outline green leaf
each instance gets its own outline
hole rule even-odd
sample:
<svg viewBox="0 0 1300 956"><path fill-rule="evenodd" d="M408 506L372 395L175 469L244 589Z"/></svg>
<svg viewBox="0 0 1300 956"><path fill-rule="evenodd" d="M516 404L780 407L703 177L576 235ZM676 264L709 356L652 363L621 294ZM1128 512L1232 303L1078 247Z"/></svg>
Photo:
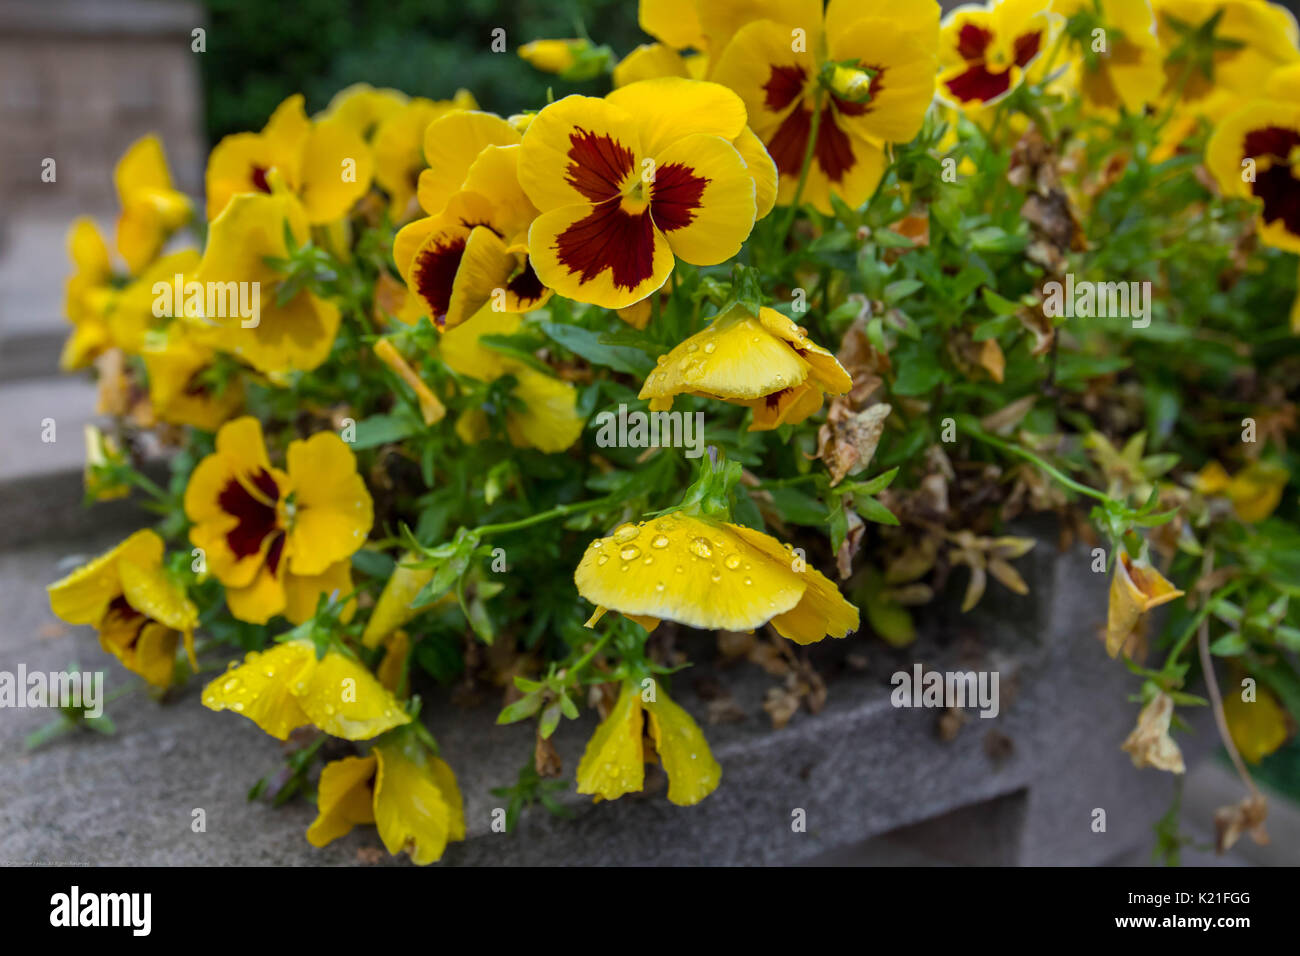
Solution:
<svg viewBox="0 0 1300 956"><path fill-rule="evenodd" d="M853 498L855 507L859 514L866 520L887 525L897 526L901 523L884 505L874 498L860 494L854 494Z"/></svg>
<svg viewBox="0 0 1300 956"><path fill-rule="evenodd" d="M642 378L654 368L656 361L639 348L603 344L599 333L573 325L563 325L542 321L537 326L552 340L592 363Z"/></svg>

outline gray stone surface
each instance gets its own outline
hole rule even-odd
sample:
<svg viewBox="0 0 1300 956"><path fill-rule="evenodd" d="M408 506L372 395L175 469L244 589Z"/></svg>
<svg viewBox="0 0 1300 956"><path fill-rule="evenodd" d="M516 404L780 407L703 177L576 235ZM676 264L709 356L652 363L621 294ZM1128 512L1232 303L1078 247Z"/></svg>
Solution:
<svg viewBox="0 0 1300 956"><path fill-rule="evenodd" d="M800 712L785 730L773 731L759 705L772 680L749 665L715 671L708 663L677 677L671 693L702 720L704 705L692 689L696 677L709 672L733 693L749 720L705 728L724 773L720 789L696 808L675 808L658 792L597 805L568 793L578 820L559 820L534 807L509 836L490 832L491 811L503 802L488 790L509 783L532 752L528 728L493 726L497 700L468 711L455 710L441 693L430 697L425 714L465 792L471 839L448 849L446 864L1064 863L1146 862L1152 822L1166 809L1174 785L1168 774L1135 770L1117 746L1130 729L1137 708L1123 702L1127 677L1103 655L1094 634L1103 613L1104 587L1075 560L1037 560L1026 567L1034 596L1001 600L1001 614L934 620L916 655L930 668L996 666L1002 675L1002 715L992 720L971 717L950 743L937 739L935 711L894 709L888 702L888 674L908 660L864 639L851 645L871 658L865 674L834 665L845 645L814 648L821 671L831 675L829 704L818 716ZM199 706L197 683L162 703L136 693L110 705L116 736L70 735L34 753L24 753L20 741L48 717L30 710L0 710L0 859L21 862L237 864L347 864L380 845L373 828L364 828L320 851L302 838L314 810L302 802L278 809L243 799L253 780L278 768L280 745L234 713L212 713ZM44 544L0 554L0 669L60 669L72 662L105 670L110 689L128 677L100 651L88 629L66 629L53 620L41 589L75 561L71 545ZM586 715L557 734L568 780L595 721ZM1297 862L1294 832L1283 827L1266 862ZM998 762L986 753L986 735L993 729L1011 740L1011 753ZM712 640L698 634L682 638L693 657L709 660ZM93 554L117 539L107 532L84 538L75 550ZM1181 737L1189 758L1212 749L1202 721L1197 741ZM1091 832L1091 809L1107 808L1108 832ZM206 810L207 833L191 832L191 810ZM808 832L791 832L791 812L806 811Z"/></svg>

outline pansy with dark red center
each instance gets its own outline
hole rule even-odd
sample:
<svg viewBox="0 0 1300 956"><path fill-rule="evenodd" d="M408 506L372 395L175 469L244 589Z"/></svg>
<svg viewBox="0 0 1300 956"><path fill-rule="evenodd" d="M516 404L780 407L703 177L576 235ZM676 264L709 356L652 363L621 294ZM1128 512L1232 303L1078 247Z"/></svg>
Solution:
<svg viewBox="0 0 1300 956"><path fill-rule="evenodd" d="M963 6L953 10L943 22L940 35L940 62L939 91L944 98L963 108L981 109L1003 98L1021 83L1029 66L1047 46L1050 22L1039 0L1001 0L984 8Z"/></svg>
<svg viewBox="0 0 1300 956"><path fill-rule="evenodd" d="M1254 199L1260 204L1257 225L1261 241L1282 249L1300 252L1300 100L1259 100L1238 109L1217 126L1206 148L1206 162L1225 194Z"/></svg>
<svg viewBox="0 0 1300 956"><path fill-rule="evenodd" d="M351 592L350 557L363 543L373 521L373 506L350 449L334 433L318 433L307 440L290 442L287 452L287 471L270 465L258 420L245 416L224 425L217 434L216 451L201 461L192 474L185 494L185 510L192 523L191 542L204 553L208 570L224 584L231 613L240 620L262 624L278 613L299 624L314 613L320 595L335 592L341 596Z"/></svg>
<svg viewBox="0 0 1300 956"><path fill-rule="evenodd" d="M631 84L602 99L572 95L539 111L524 136L518 170L519 182L540 213L530 228L527 249L539 282L571 298L613 309L628 307L663 286L678 257L697 265L716 264L734 256L752 229L757 211L755 181L735 144L747 125L744 106L735 94L716 84L677 78L667 78Z"/></svg>
<svg viewBox="0 0 1300 956"><path fill-rule="evenodd" d="M544 305L552 292L538 277L527 251L527 234L538 212L520 187L517 171L521 146L484 144L466 171L461 185L438 214L413 221L399 232L394 243L394 258L407 286L439 329L457 327L487 304L501 312L526 312Z"/></svg>
<svg viewBox="0 0 1300 956"><path fill-rule="evenodd" d="M807 156L811 160L800 199L826 215L832 213L831 195L856 208L874 193L885 168L885 145L909 141L919 131L934 90L939 8L932 0L902 0L892 3L868 0L857 4L837 3L827 8L824 20L803 3L777 4L782 20L758 19L743 25L720 53L710 77L737 91L744 101L752 129L766 145L780 173L778 203L793 203ZM792 44L791 37L796 29L808 34L807 44Z"/></svg>

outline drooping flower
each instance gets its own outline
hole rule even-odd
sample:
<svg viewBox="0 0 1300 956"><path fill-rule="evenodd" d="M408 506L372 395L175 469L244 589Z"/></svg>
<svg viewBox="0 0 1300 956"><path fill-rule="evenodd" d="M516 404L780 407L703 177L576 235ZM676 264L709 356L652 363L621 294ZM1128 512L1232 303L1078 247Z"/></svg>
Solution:
<svg viewBox="0 0 1300 956"><path fill-rule="evenodd" d="M454 593L450 592L431 604L421 606L414 603L420 592L433 577L434 568L419 568L411 566L422 557L414 552L408 552L400 559L386 582L366 624L362 637L362 643L368 648L376 647L419 613L439 604L453 603L456 599Z"/></svg>
<svg viewBox="0 0 1300 956"><path fill-rule="evenodd" d="M935 89L938 7L933 0L833 2L822 17L820 2L769 2L770 12L748 11L749 19L717 55L708 77L737 91L745 102L751 128L766 145L780 175L778 203L793 203L812 139L812 156L800 201L830 215L832 193L856 209L873 193L886 167L885 145L910 141L920 129ZM700 7L704 20L723 14Z"/></svg>
<svg viewBox="0 0 1300 956"><path fill-rule="evenodd" d="M749 631L770 622L779 634L801 645L817 642L828 636L842 638L859 626L858 610L843 598L836 586L777 540L761 532L724 521L673 512L645 522L623 524L610 535L592 541L574 574L579 593L598 607L589 625L607 610L616 610L651 630L663 618L701 629Z"/></svg>
<svg viewBox="0 0 1300 956"><path fill-rule="evenodd" d="M552 103L537 114L525 133L518 167L520 184L541 214L532 223L527 244L532 265L542 283L567 297L613 309L623 308L649 295L665 283L678 257L697 265L713 265L734 256L752 229L757 211L755 184L745 160L733 144L745 128L745 107L735 94L716 84L668 78L625 86L604 100L574 95Z"/></svg>
<svg viewBox="0 0 1300 956"><path fill-rule="evenodd" d="M286 228L298 243L305 243L311 232L302 206L290 195L239 194L230 200L222 214L210 225L207 247L194 278L206 288L227 289L224 313L197 316L200 341L238 357L256 369L270 374L314 369L327 358L339 326L340 313L336 304L304 288L282 305L277 301L278 273L264 261L267 257L283 258L288 254L285 238ZM241 288L248 290L250 302L255 294L259 314L246 318L229 305Z"/></svg>
<svg viewBox="0 0 1300 956"><path fill-rule="evenodd" d="M479 340L484 335L512 335L518 331L524 319L518 314L485 308L467 322L444 333L440 341L440 354L447 365L459 374L484 382L492 382L508 374L517 380L512 394L513 404L503 410L505 431L512 444L551 453L564 451L580 436L585 420L577 413L577 393L574 386L481 344ZM486 439L492 432L486 409L470 409L457 423L456 429L463 441L473 443Z"/></svg>
<svg viewBox="0 0 1300 956"><path fill-rule="evenodd" d="M1176 588L1146 560L1130 556L1127 551L1122 550L1116 558L1114 574L1110 585L1106 637L1106 648L1110 657L1115 657L1128 642L1141 616L1152 609L1182 596L1184 592Z"/></svg>
<svg viewBox="0 0 1300 956"><path fill-rule="evenodd" d="M437 101L416 97L381 119L374 133L372 144L375 167L375 181L390 197L390 212L396 222L404 222L415 210L415 199L420 175L426 167L423 148L426 129L435 120L452 111L477 109L473 96L461 89L452 100Z"/></svg>
<svg viewBox="0 0 1300 956"><path fill-rule="evenodd" d="M939 89L942 96L958 107L980 109L1001 99L1020 85L1028 67L1045 49L1050 27L1049 15L1038 0L994 0L986 7L970 5L955 8L942 21L939 45L940 74Z"/></svg>
<svg viewBox="0 0 1300 956"><path fill-rule="evenodd" d="M644 384L638 398L650 400L651 411L670 409L675 395L690 394L748 406L754 410L750 430L771 430L779 425L801 422L820 409L825 394L845 394L852 386L852 379L832 354L809 339L806 332L786 316L764 306L756 317L742 306L735 306L664 356Z"/></svg>
<svg viewBox="0 0 1300 956"><path fill-rule="evenodd" d="M668 800L681 807L697 804L716 789L721 780L721 771L698 724L656 684L648 685L645 691L634 681L628 679L622 685L617 702L589 741L577 771L577 792L609 800L643 789L645 763L657 754L669 779Z"/></svg>
<svg viewBox="0 0 1300 956"><path fill-rule="evenodd" d="M1176 100L1181 110L1217 117L1245 100L1257 97L1270 73L1277 69L1300 61L1295 16L1282 5L1254 0L1153 0L1158 42L1163 55L1164 83L1161 100Z"/></svg>
<svg viewBox="0 0 1300 956"><path fill-rule="evenodd" d="M206 685L201 699L205 707L215 711L231 710L250 719L271 736L284 741L295 728L312 725L331 735L350 740L367 740L412 720L396 699L358 660L332 646L319 657L315 645L307 638L294 638L262 651L249 651L242 663L232 662L226 672Z"/></svg>
<svg viewBox="0 0 1300 956"><path fill-rule="evenodd" d="M1221 464L1211 461L1197 476L1196 489L1206 495L1221 495L1229 499L1238 518L1243 522L1254 524L1267 518L1278 506L1290 477L1289 472L1283 467L1272 462L1254 461L1230 477Z"/></svg>
<svg viewBox="0 0 1300 956"><path fill-rule="evenodd" d="M1140 114L1146 105L1156 101L1163 77L1159 46L1155 38L1153 13L1147 0L1053 0L1050 10L1066 19L1065 30L1075 46L1074 80L1084 107L1094 111L1112 113L1122 108L1133 114Z"/></svg>
<svg viewBox="0 0 1300 956"><path fill-rule="evenodd" d="M198 623L198 612L180 587L175 586L162 567L164 543L152 530L142 530L47 588L53 613L68 624L94 626L102 648L117 657L124 666L158 688L168 687L172 681L177 647L183 643L192 668L197 669L193 647L193 632Z"/></svg>
<svg viewBox="0 0 1300 956"><path fill-rule="evenodd" d="M521 146L486 145L469 165L460 190L452 195L440 213L416 220L402 229L394 240L393 257L410 291L416 295L437 327L451 329L490 304L494 310L514 313L530 311L544 305L552 292L539 280L529 253L528 232L538 212L519 185L518 170Z"/></svg>
<svg viewBox="0 0 1300 956"><path fill-rule="evenodd" d="M1122 749L1129 753L1135 767L1142 768L1148 766L1178 774L1185 773L1185 763L1179 747L1170 735L1169 730L1174 710L1173 700L1168 693L1159 692L1142 709L1136 726L1122 745Z"/></svg>
<svg viewBox="0 0 1300 956"><path fill-rule="evenodd" d="M305 115L302 94L294 94L279 105L260 133L236 133L223 138L210 154L206 175L208 220L216 220L234 197L244 194L271 194L276 176L300 201L309 224L326 224L344 216L369 187L375 169L369 145L349 122L336 118L313 121Z"/></svg>
<svg viewBox="0 0 1300 956"><path fill-rule="evenodd" d="M375 823L386 849L395 856L405 851L417 865L426 865L441 859L448 842L464 840L466 831L463 802L452 768L438 756L430 753L409 734L400 734L375 745L369 756L344 758L327 764L322 772L318 789L318 816L307 831L308 842L319 848L347 834L355 825Z"/></svg>
<svg viewBox="0 0 1300 956"><path fill-rule="evenodd" d="M320 595L336 592L341 596L351 593L350 557L364 542L373 522L373 502L356 468L355 455L337 435L325 431L289 444L285 472L269 463L259 422L249 416L226 423L217 434L215 452L201 460L190 477L184 500L186 514L193 523L190 540L205 552L207 567L226 587L226 600L235 618L260 625L279 613L298 624L313 615Z"/></svg>
<svg viewBox="0 0 1300 956"><path fill-rule="evenodd" d="M130 483L115 476L115 469L128 463L126 458L116 440L106 435L95 425L87 423L84 427L86 453L83 483L87 497L95 501L107 501L126 497L130 491Z"/></svg>
<svg viewBox="0 0 1300 956"><path fill-rule="evenodd" d="M130 272L136 275L156 258L169 236L192 216L192 206L188 197L174 188L162 146L157 137L151 134L133 143L119 161L114 169L114 180L122 211L117 224L116 245Z"/></svg>
<svg viewBox="0 0 1300 956"><path fill-rule="evenodd" d="M112 285L112 270L108 248L93 220L83 216L74 221L67 235L67 248L75 270L66 282L65 301L65 316L73 326L73 331L65 343L60 359L60 368L69 371L86 367L112 343L106 317L116 293Z"/></svg>

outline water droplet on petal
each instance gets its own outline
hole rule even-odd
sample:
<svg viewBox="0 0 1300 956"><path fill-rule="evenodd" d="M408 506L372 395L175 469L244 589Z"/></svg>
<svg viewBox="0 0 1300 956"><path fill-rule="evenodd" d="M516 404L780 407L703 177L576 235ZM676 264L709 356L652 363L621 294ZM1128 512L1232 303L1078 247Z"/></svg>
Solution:
<svg viewBox="0 0 1300 956"><path fill-rule="evenodd" d="M704 347L704 352L710 354L714 352L716 348L715 344L709 341Z"/></svg>
<svg viewBox="0 0 1300 956"><path fill-rule="evenodd" d="M598 566L602 566L607 563L609 559L608 555L601 554L597 560Z"/></svg>
<svg viewBox="0 0 1300 956"><path fill-rule="evenodd" d="M713 548L712 544L707 538L700 536L692 539L687 548L696 556L702 558L710 558L713 554Z"/></svg>
<svg viewBox="0 0 1300 956"><path fill-rule="evenodd" d="M625 561L631 561L640 556L640 550L634 545L627 545L619 551L621 559Z"/></svg>
<svg viewBox="0 0 1300 956"><path fill-rule="evenodd" d="M724 566L729 570L736 570L739 566L741 562L740 556L736 554L728 555L724 562Z"/></svg>
<svg viewBox="0 0 1300 956"><path fill-rule="evenodd" d="M746 576L743 581L746 586L750 586L753 582L751 577Z"/></svg>
<svg viewBox="0 0 1300 956"><path fill-rule="evenodd" d="M639 535L640 527L631 523L626 523L616 528L612 536L615 543L620 544L624 544L635 539Z"/></svg>
<svg viewBox="0 0 1300 956"><path fill-rule="evenodd" d="M651 541L653 548L660 549L667 547L669 543L669 539L666 535L660 534Z"/></svg>

